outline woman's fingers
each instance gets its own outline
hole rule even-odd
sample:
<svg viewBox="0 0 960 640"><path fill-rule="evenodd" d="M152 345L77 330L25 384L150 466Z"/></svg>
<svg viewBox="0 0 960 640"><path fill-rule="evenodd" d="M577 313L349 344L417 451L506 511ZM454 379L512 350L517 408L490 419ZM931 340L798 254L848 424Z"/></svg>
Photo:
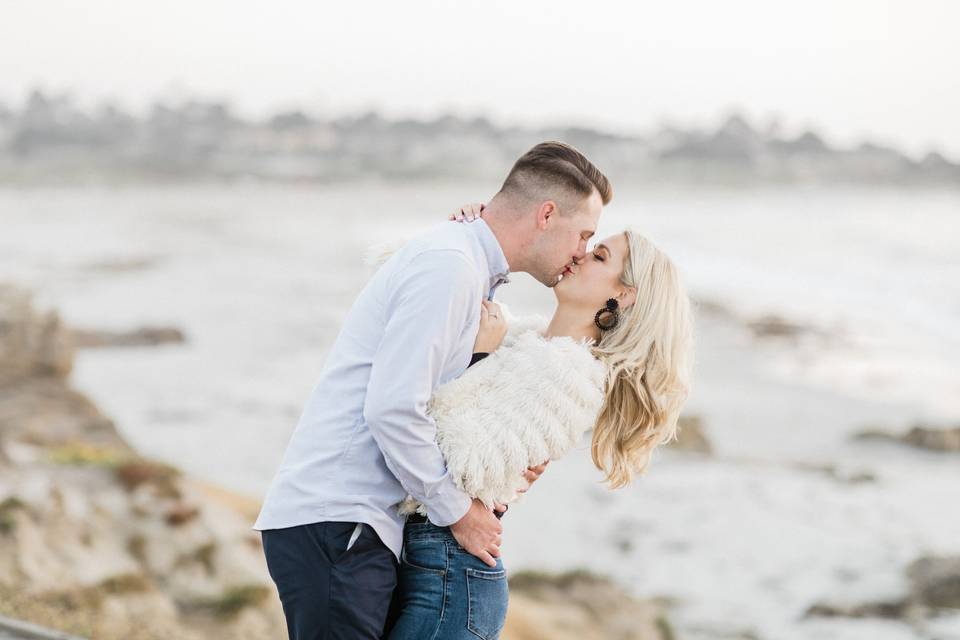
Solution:
<svg viewBox="0 0 960 640"><path fill-rule="evenodd" d="M539 476L541 474L545 471L546 467L549 463L549 459L541 464L536 466L530 467L529 466L528 471L531 471L535 473Z"/></svg>
<svg viewBox="0 0 960 640"><path fill-rule="evenodd" d="M477 557L491 568L496 568L496 562L491 554L486 550L484 550L479 552L476 556ZM499 556L499 550L497 550L497 556Z"/></svg>
<svg viewBox="0 0 960 640"><path fill-rule="evenodd" d="M448 219L452 221L463 222L472 222L481 217L485 208L485 204L481 203L472 203L462 206L451 214Z"/></svg>
<svg viewBox="0 0 960 640"><path fill-rule="evenodd" d="M487 300L483 300L482 303L483 307L491 314L500 317L500 312L499 314L500 309L499 305L495 302Z"/></svg>
<svg viewBox="0 0 960 640"><path fill-rule="evenodd" d="M533 482L537 481L545 470L549 460L539 465L530 467L529 467L521 474L527 483L527 487L522 489L518 489L518 493L524 493L529 489Z"/></svg>

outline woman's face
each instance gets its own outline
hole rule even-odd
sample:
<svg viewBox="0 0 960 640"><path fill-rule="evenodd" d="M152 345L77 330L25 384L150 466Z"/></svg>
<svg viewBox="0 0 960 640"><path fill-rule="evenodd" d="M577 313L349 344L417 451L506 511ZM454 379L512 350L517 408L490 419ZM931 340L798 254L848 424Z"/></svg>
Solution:
<svg viewBox="0 0 960 640"><path fill-rule="evenodd" d="M608 299L617 297L625 288L620 281L628 251L628 246L624 233L619 233L599 241L582 261L565 271L562 280L553 288L558 301L595 310L602 308Z"/></svg>

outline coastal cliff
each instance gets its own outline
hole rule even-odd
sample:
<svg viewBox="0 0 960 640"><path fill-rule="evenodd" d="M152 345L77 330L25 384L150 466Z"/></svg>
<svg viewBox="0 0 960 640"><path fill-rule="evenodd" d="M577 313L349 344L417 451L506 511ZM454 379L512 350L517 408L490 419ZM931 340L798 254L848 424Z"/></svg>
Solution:
<svg viewBox="0 0 960 640"><path fill-rule="evenodd" d="M27 291L0 284L0 615L85 637L108 640L200 639L263 640L287 636L281 608L266 570L258 534L249 528L259 508L255 501L186 476L174 467L142 456L126 443L111 420L89 399L70 386L77 337L54 312L37 312ZM511 600L504 640L581 640L596 638L627 640L669 640L672 636L660 605L635 599L602 577L576 572L559 575L521 573L511 579Z"/></svg>
<svg viewBox="0 0 960 640"><path fill-rule="evenodd" d="M177 469L141 456L124 441L111 421L87 398L69 386L74 350L71 333L54 313L36 313L26 292L0 285L0 577L0 614L95 638L247 639L284 637L286 628L264 564L258 535L250 529L250 513L237 498L182 475Z"/></svg>

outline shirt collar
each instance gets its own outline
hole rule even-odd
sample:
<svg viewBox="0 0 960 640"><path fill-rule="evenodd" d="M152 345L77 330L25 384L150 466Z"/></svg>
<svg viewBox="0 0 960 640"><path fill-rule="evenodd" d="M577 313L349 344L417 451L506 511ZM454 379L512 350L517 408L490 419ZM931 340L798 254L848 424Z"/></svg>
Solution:
<svg viewBox="0 0 960 640"><path fill-rule="evenodd" d="M473 231L480 243L486 258L488 267L489 284L491 291L501 284L508 283L510 270L509 265L501 247L490 227L481 217L471 223L467 223L467 228Z"/></svg>

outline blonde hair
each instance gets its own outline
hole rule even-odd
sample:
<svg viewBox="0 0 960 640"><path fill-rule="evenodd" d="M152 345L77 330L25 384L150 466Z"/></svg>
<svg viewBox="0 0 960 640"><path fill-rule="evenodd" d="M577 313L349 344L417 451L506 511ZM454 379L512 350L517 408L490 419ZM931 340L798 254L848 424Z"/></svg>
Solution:
<svg viewBox="0 0 960 640"><path fill-rule="evenodd" d="M629 251L625 258L621 283L636 290L636 302L620 312L620 323L613 329L603 333L592 353L606 365L605 401L592 433L592 459L597 468L606 473L606 481L611 488L619 488L628 484L636 474L645 474L653 449L675 437L680 410L690 391L693 355L691 303L675 266L669 258L646 238L629 229L625 234Z"/></svg>

